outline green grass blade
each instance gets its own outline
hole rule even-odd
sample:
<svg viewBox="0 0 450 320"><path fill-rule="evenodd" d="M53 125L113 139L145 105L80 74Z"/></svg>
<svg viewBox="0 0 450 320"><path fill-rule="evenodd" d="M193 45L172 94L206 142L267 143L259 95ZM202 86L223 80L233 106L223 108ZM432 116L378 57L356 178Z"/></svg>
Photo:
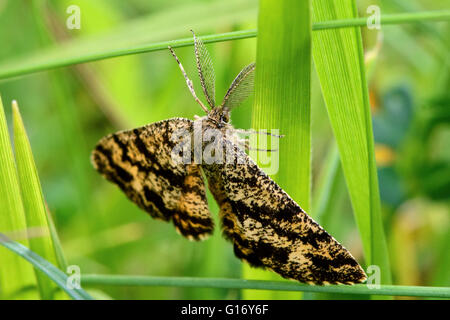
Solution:
<svg viewBox="0 0 450 320"><path fill-rule="evenodd" d="M39 180L30 145L17 104L13 101L14 143L17 168L23 203L28 228L35 228L40 234L29 239L29 245L32 250L43 257L51 263L57 264L57 259L54 246L56 246L61 250L57 234L53 228L49 228L49 219L45 205ZM38 286L42 299L52 299L55 287L53 283L48 277L36 270L36 275L38 282Z"/></svg>
<svg viewBox="0 0 450 320"><path fill-rule="evenodd" d="M253 21L256 15L257 1L230 0L225 2L221 1L215 1L204 3L188 3L150 14L141 18L132 20L108 31L98 34L93 31L99 27L90 28L91 34L87 36L74 39L56 47L50 47L46 50L42 50L37 54L30 55L6 63L0 70L5 68L10 70L15 69L28 70L34 72L45 69L46 70L60 66L65 66L82 62L99 60L124 55L131 48L134 53L141 52L150 42L151 50L167 50L167 46L170 45L175 48L179 46L179 42L159 43L165 39L172 39L189 34L189 29L193 29L200 35L204 30L225 27L242 22ZM91 1L83 1L80 5L81 12L91 14L96 10L91 7L102 6L102 4L91 5ZM80 31L84 32L84 28L88 28L96 25L96 20L85 21L86 25ZM54 10L60 12L66 8L62 5ZM18 75L17 72L6 72L10 75ZM187 39L192 43L192 38Z"/></svg>
<svg viewBox="0 0 450 320"><path fill-rule="evenodd" d="M252 129L279 129L281 134L286 136L279 141L279 152L271 153L271 157L280 159L278 173L271 177L306 210L309 210L310 186L310 93L311 49L311 34L310 1L295 1L297 0L276 2L263 0L260 4L258 26L258 37L257 50L254 111L252 121ZM244 273L245 277L271 279L278 276L272 273L257 272L245 265ZM248 294L246 298L256 298L253 294ZM268 297L277 297L272 292Z"/></svg>
<svg viewBox="0 0 450 320"><path fill-rule="evenodd" d="M65 256L63 250L59 237L56 230L56 226L55 225L52 217L51 214L48 209L45 205L48 226L55 252L56 258L57 263L56 264L60 269L65 270L67 269L68 264Z"/></svg>
<svg viewBox="0 0 450 320"><path fill-rule="evenodd" d="M74 288L72 289L67 286L68 280L68 276L49 262L37 254L21 244L17 242L11 240L7 237L4 234L0 233L0 245L6 248L15 253L16 256L20 256L27 261L37 269L50 278L54 283L68 294L72 299L79 300L92 300L91 296L81 288Z"/></svg>
<svg viewBox="0 0 450 320"><path fill-rule="evenodd" d="M326 229L328 222L331 218L330 215L333 211L333 206L335 206L338 198L341 196L341 190L343 183L341 183L342 177L338 148L334 143L328 154L324 165L323 174L318 184L317 191L314 195L313 204L313 208L311 216L317 221Z"/></svg>
<svg viewBox="0 0 450 320"><path fill-rule="evenodd" d="M329 293L341 294L372 295L412 296L419 297L450 298L450 287L431 287L409 286L382 285L378 288L369 288L366 284L348 285L338 285L318 286L303 284L292 281L276 281L254 280L215 278L170 277L156 277L128 275L107 275L83 274L81 278L81 282L84 286L99 285L103 286L107 285L114 286L159 286L182 287L209 288L244 289L263 290L312 292Z"/></svg>
<svg viewBox="0 0 450 320"><path fill-rule="evenodd" d="M427 21L446 21L450 20L450 10L441 10L437 11L408 12L395 14L381 14L380 19L380 25L390 25L412 23L421 23ZM340 28L344 28L360 26L367 26L367 18L365 17L358 18L358 17L341 19L340 17L336 17L327 21L314 21L313 26L313 30L322 30Z"/></svg>
<svg viewBox="0 0 450 320"><path fill-rule="evenodd" d="M371 236L371 264L379 266L381 271L380 279L383 284L388 284L392 283L392 279L386 238L384 233L383 220L381 212L381 203L379 189L378 177L375 156L374 133L373 135L371 108L370 104L366 72L365 67L365 59L362 38L360 29L355 29L356 36L358 57L362 96L365 130L365 135L367 146L368 170L368 185L369 193ZM358 11L355 0L353 3L353 15L358 16Z"/></svg>
<svg viewBox="0 0 450 320"><path fill-rule="evenodd" d="M382 225L378 185L374 155L373 136L371 122L370 108L368 98L360 31L357 27L353 29L329 30L314 33L313 42L313 51L315 64L330 119L339 149L342 166L346 180L358 227L362 239L367 265L376 264L381 268L381 283L389 284L391 280L386 243ZM314 3L314 19L318 21L333 19L348 19L357 17L353 1L332 2L320 0Z"/></svg>
<svg viewBox="0 0 450 320"><path fill-rule="evenodd" d="M26 223L15 164L2 102L0 96L0 201L0 232L14 235L23 244L28 245ZM3 248L0 248L0 297L5 298L37 298L36 292L31 291L21 294L19 292L36 285L36 279L32 267L15 255Z"/></svg>
<svg viewBox="0 0 450 320"><path fill-rule="evenodd" d="M99 45L95 49L90 51L83 48L92 46L91 42L99 41L99 39L89 40L85 42L77 40L56 48L49 48L44 52L34 53L21 57L15 57L10 60L0 63L0 79L5 79L46 70L83 63L133 54L157 51L162 50L166 50L169 45L174 48L188 46L193 46L193 38L183 38L183 39L164 41L152 41L139 44L115 46L107 48ZM450 21L450 10L437 11L391 14L382 15L380 23L383 25L391 25L407 23L422 23L428 21ZM356 18L352 19L343 19L317 22L313 24L313 30L323 30L361 26L366 26L367 22L367 18ZM205 43L219 42L256 37L257 31L253 29L249 30L245 30L211 35L202 37ZM128 37L131 32L125 30L124 34ZM169 38L170 33L165 32L165 37ZM109 43L115 44L114 40Z"/></svg>

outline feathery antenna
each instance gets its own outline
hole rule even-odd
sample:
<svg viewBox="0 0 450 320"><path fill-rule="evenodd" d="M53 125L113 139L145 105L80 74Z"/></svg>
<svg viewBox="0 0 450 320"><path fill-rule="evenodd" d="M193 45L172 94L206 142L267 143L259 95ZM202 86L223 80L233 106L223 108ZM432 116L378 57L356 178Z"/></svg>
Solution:
<svg viewBox="0 0 450 320"><path fill-rule="evenodd" d="M193 30L191 30L194 38L195 51L196 61L197 68L203 92L207 101L211 108L215 108L215 74L213 66L212 60L202 40L197 38Z"/></svg>
<svg viewBox="0 0 450 320"><path fill-rule="evenodd" d="M209 109L200 101L195 92L194 88L193 83L188 77L181 63L173 50L169 45L168 48L177 62L181 70L186 81L186 83L188 87L196 102L201 106L203 110L207 113L209 112Z"/></svg>

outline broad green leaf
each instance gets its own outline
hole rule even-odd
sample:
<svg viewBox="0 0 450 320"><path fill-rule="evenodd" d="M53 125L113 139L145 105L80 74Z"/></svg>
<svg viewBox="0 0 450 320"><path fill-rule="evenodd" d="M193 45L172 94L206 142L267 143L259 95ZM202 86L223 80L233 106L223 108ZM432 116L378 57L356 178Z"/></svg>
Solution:
<svg viewBox="0 0 450 320"><path fill-rule="evenodd" d="M35 237L30 237L29 242L30 249L37 253L53 264L57 265L57 257L54 246L60 247L57 234L54 229L49 227L49 219L45 205L39 180L30 145L17 104L13 101L14 144L17 168L27 226L30 230L34 230L38 233ZM47 276L36 270L36 275L38 282L38 287L40 291L42 299L52 299L55 287L51 280Z"/></svg>
<svg viewBox="0 0 450 320"><path fill-rule="evenodd" d="M0 96L0 232L4 233L19 240L23 245L28 245L27 232L27 228L15 164L2 102ZM3 248L0 248L0 297L10 299L18 298L21 299L37 298L35 291L24 291L36 285L36 279L32 267L16 255Z"/></svg>
<svg viewBox="0 0 450 320"><path fill-rule="evenodd" d="M281 134L286 135L279 142L279 152L271 152L268 156L272 159L271 164L278 163L278 172L271 177L305 210L309 211L310 191L310 160L311 156L310 133L310 89L311 55L311 32L310 1L277 1L261 0L260 5L258 23L258 34L254 107L253 112L252 125L253 129L279 129ZM272 272L255 271L245 265L244 274L245 278L276 279L281 278ZM264 296L260 296L247 292L245 298L275 298L300 297L297 295L277 295L273 293ZM264 169L264 165L259 161L260 166Z"/></svg>
<svg viewBox="0 0 450 320"><path fill-rule="evenodd" d="M348 28L337 30L325 30L314 33L313 40L313 57L333 130L339 150L343 170L352 203L357 224L362 240L367 265L378 265L381 270L381 282L387 284L391 282L390 270L386 242L383 230L377 176L374 156L373 135L371 122L370 107L368 97L360 28ZM354 1L349 0L337 1L315 0L313 7L313 16L315 21L323 21L333 19L350 19L358 17Z"/></svg>

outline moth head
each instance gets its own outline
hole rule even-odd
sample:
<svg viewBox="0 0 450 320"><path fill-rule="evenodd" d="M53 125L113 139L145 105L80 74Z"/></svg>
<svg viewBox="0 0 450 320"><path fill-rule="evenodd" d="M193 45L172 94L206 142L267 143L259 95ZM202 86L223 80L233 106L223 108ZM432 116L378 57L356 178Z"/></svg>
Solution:
<svg viewBox="0 0 450 320"><path fill-rule="evenodd" d="M214 122L219 128L226 126L229 123L230 119L230 111L227 109L220 106L212 109L208 112L208 118Z"/></svg>

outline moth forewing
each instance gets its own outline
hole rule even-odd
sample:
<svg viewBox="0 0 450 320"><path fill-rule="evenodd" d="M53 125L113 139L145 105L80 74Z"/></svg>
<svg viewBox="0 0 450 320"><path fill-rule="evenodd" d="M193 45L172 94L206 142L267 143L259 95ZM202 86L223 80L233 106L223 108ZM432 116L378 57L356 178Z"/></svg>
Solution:
<svg viewBox="0 0 450 320"><path fill-rule="evenodd" d="M203 178L201 172L200 166L194 163L187 164L173 159L172 153L179 143L170 138L180 132L186 132L188 137L192 131L193 123L190 119L173 118L130 130L121 131L107 136L100 140L93 151L91 159L96 170L108 180L117 185L129 199L154 218L172 222L178 232L189 239L196 240L202 240L212 233L214 226L208 207Z"/></svg>
<svg viewBox="0 0 450 320"><path fill-rule="evenodd" d="M254 81L255 63L252 63L247 66L243 68L233 81L230 86L223 100L222 105L224 109L230 110L239 105L251 94L253 93L254 85Z"/></svg>
<svg viewBox="0 0 450 320"><path fill-rule="evenodd" d="M196 37L195 33L191 30L194 37L194 41L196 61L197 68L199 75L201 85L206 99L211 108L215 108L215 74L213 65L212 60L202 40Z"/></svg>

